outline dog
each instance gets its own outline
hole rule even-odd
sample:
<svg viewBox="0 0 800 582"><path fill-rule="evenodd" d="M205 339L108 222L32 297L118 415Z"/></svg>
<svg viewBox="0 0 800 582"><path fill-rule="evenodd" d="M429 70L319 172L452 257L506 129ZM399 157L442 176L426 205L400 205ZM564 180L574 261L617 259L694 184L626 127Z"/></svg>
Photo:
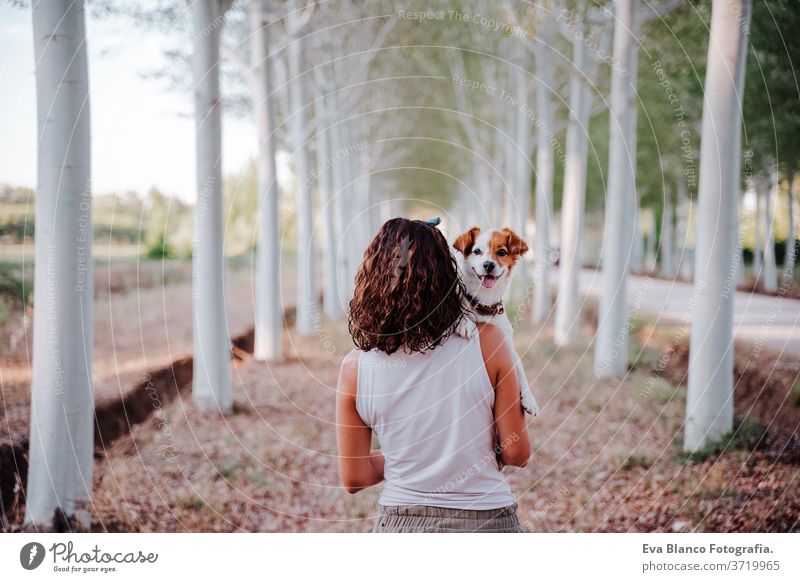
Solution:
<svg viewBox="0 0 800 582"><path fill-rule="evenodd" d="M503 299L508 288L515 267L520 258L529 250L525 241L509 228L484 231L475 226L458 237L453 244L466 291L465 309L473 313L478 322L486 322L495 325L503 331L513 354L519 384L522 408L529 414L537 416L541 410L528 383L520 357L513 348L513 328L504 310ZM458 335L469 338L473 336L476 330L472 322L466 322L455 331Z"/></svg>

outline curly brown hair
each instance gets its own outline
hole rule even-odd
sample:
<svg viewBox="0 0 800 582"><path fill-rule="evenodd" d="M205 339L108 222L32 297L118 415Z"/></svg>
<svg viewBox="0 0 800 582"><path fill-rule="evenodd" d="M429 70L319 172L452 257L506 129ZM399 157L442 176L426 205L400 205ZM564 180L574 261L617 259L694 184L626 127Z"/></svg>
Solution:
<svg viewBox="0 0 800 582"><path fill-rule="evenodd" d="M349 331L357 347L366 351L374 348L391 355L401 348L408 352L422 351L434 348L450 336L465 315L462 307L463 287L456 262L442 233L424 221L395 218L386 222L368 246L356 276L354 296L350 302L349 317Z"/></svg>

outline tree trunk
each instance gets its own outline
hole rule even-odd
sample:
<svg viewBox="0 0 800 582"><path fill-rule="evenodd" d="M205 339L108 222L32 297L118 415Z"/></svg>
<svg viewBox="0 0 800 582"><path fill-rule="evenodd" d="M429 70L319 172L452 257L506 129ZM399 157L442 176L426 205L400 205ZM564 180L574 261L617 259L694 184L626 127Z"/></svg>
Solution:
<svg viewBox="0 0 800 582"><path fill-rule="evenodd" d="M513 71L517 96L520 100L520 105L514 109L514 124L515 137L513 150L514 156L514 182L513 186L514 194L512 200L516 203L512 210L513 228L524 238L528 235L527 231L530 208L531 180L530 143L530 121L527 114L530 95L528 79L524 71L515 67Z"/></svg>
<svg viewBox="0 0 800 582"><path fill-rule="evenodd" d="M773 201L776 197L778 187L777 170L771 170L770 176L774 176L768 181L768 186L765 192L764 219L766 237L764 252L763 287L766 292L774 294L777 290L777 270L775 250L774 231L774 226L772 218L772 211Z"/></svg>
<svg viewBox="0 0 800 582"><path fill-rule="evenodd" d="M302 39L298 37L293 39L288 48L288 54L292 81L291 90L291 129L293 146L295 150L295 173L298 184L296 217L298 234L297 245L297 308L296 329L300 335L310 335L314 333L317 319L317 298L314 242L313 237L313 223L312 178L309 166L309 155L306 137L307 127L307 110L304 97L304 72Z"/></svg>
<svg viewBox="0 0 800 582"><path fill-rule="evenodd" d="M341 122L336 122L331 124L327 130L330 136L330 148L332 189L335 230L337 236L335 248L337 273L336 278L338 291L337 298L337 303L345 308L349 304L350 292L350 275L347 262L347 253L345 235L347 225L347 201L345 191L345 170L342 161L338 158L342 147ZM331 111L336 111L336 97L331 94Z"/></svg>
<svg viewBox="0 0 800 582"><path fill-rule="evenodd" d="M655 214L652 209L648 209L648 220L647 222L648 228L646 240L646 269L649 274L656 270L656 229Z"/></svg>
<svg viewBox="0 0 800 582"><path fill-rule="evenodd" d="M681 254L678 260L679 266L679 273L682 278L688 281L693 280L694 262L693 264L694 252L694 248L692 243L691 222L692 204L686 190L686 185L683 181L679 179L677 188L678 192L678 224L676 241Z"/></svg>
<svg viewBox="0 0 800 582"><path fill-rule="evenodd" d="M195 238L193 256L194 363L192 395L195 403L200 409L229 413L232 407L229 380L230 345L226 319L224 284L223 189L221 166L221 108L219 84L219 35L218 22L221 6L217 0L198 0L192 5L193 23L196 40L193 57L197 164L196 168L198 197L195 213Z"/></svg>
<svg viewBox="0 0 800 582"><path fill-rule="evenodd" d="M252 90L257 129L258 142L257 165L259 202L259 241L256 261L255 336L254 357L258 360L276 361L282 358L283 318L280 297L280 238L278 214L278 200L279 196L276 166L276 127L272 92L273 80L269 54L270 42L270 27L264 14L264 3L258 0L251 0L249 6L250 14L253 85Z"/></svg>
<svg viewBox="0 0 800 582"><path fill-rule="evenodd" d="M762 217L763 213L762 209L763 179L758 176L755 181L755 192L756 201L754 225L754 235L753 264L753 273L757 283L763 276L762 270L763 268L763 252L764 246L762 230Z"/></svg>
<svg viewBox="0 0 800 582"><path fill-rule="evenodd" d="M734 274L733 267L738 231L736 205L738 201L736 168L735 133L742 117L741 105L738 99L735 75L731 75L730 67L740 58L740 44L745 41L745 27L741 26L740 15L749 15L749 0L713 0L710 37L706 72L699 176L697 237L693 319L691 335L684 450L690 453L699 450L710 440L715 440L731 430L733 425L733 330Z"/></svg>
<svg viewBox="0 0 800 582"><path fill-rule="evenodd" d="M794 279L794 270L796 258L795 229L795 225L793 187L795 179L795 172L791 169L787 172L788 188L788 234L786 242L786 250L784 264L784 272L783 277L785 286L792 286Z"/></svg>
<svg viewBox="0 0 800 582"><path fill-rule="evenodd" d="M534 291L532 316L534 322L543 322L547 317L551 308L551 301L549 273L550 222L553 216L553 189L555 165L553 143L551 138L554 125L554 113L551 92L554 85L552 60L546 53L547 48L551 43L550 24L548 20L542 20L541 48L536 55L536 69L539 81L536 93L537 122L536 127L536 232L534 260ZM525 184L525 194L529 193L530 168L525 158L525 173L519 176L519 180ZM522 126L527 134L528 129L527 120L517 125ZM539 14L544 16L544 10L539 7Z"/></svg>
<svg viewBox="0 0 800 582"><path fill-rule="evenodd" d="M628 331L627 326L627 279L632 238L630 219L633 203L631 195L635 186L633 168L635 157L627 140L634 130L628 124L636 124L632 107L635 103L630 97L631 90L628 77L618 68L612 71L608 183L606 194L606 207L602 265L602 286L595 352L594 370L597 377L620 376L627 370ZM634 40L631 30L633 24L634 0L615 0L614 57L618 62L630 63Z"/></svg>
<svg viewBox="0 0 800 582"><path fill-rule="evenodd" d="M641 272L643 260L643 243L641 234L640 213L640 197L636 185L638 97L637 93L638 77L638 43L633 41L631 47L628 68L630 72L628 88L628 109L630 117L626 124L626 135L625 140L627 148L630 152L631 174L628 184L629 191L628 198L630 202L629 208L632 239L632 246L629 251L631 268L634 272ZM631 35L633 39L638 38L638 22L634 15L632 19Z"/></svg>
<svg viewBox="0 0 800 582"><path fill-rule="evenodd" d="M89 89L83 1L70 0L33 1L32 8L36 75L38 138L38 167L35 216L34 319L29 464L25 523L46 530L52 529L55 514L60 510L74 529L88 529L93 469L93 392L91 371L93 356L93 284L91 198Z"/></svg>
<svg viewBox="0 0 800 582"><path fill-rule="evenodd" d="M664 205L661 226L661 243L660 247L661 261L661 271L663 276L671 278L675 276L674 253L674 246L673 237L674 233L673 222L673 206L671 192L665 189Z"/></svg>
<svg viewBox="0 0 800 582"><path fill-rule="evenodd" d="M642 210L640 206L640 194L638 190L634 190L634 215L635 219L633 223L633 247L631 253L631 270L636 273L641 273L645 271L644 263L645 257L644 235L642 231L642 219L641 221Z"/></svg>
<svg viewBox="0 0 800 582"><path fill-rule="evenodd" d="M743 198L743 193L741 185L742 143L742 121L741 118L734 128L734 149L735 155L733 161L734 186L737 193L737 224L740 224L739 215ZM743 112L743 104L746 73L746 61L748 46L748 40L745 34L744 41L740 43L738 56L735 82L738 106ZM741 240L741 232L737 230L737 246L736 287L744 286L746 271ZM741 16L747 20L742 23L749 26L750 12L750 0L747 0L745 7L747 13Z"/></svg>
<svg viewBox="0 0 800 582"><path fill-rule="evenodd" d="M502 148L498 138L495 135L492 161L492 165L489 169L489 175L491 187L488 191L490 198L489 208L491 221L492 226L498 225L503 221L502 206L503 195L506 188L504 181L505 172L503 163L504 157Z"/></svg>
<svg viewBox="0 0 800 582"><path fill-rule="evenodd" d="M586 48L582 40L576 36L573 42L572 68L570 74L569 120L567 125L565 171L562 198L559 285L554 335L555 342L559 345L568 345L575 342L580 325L579 276L581 265L581 248L584 226L589 120L591 101L590 89L583 77L586 58Z"/></svg>
<svg viewBox="0 0 800 582"><path fill-rule="evenodd" d="M334 192L333 160L331 150L331 134L329 130L317 131L317 166L319 174L319 186L322 193L323 203L323 215L325 235L323 279L323 312L327 318L333 320L341 318L343 314L342 305L339 296L338 272L336 250L337 239L336 218L336 203ZM323 98L323 119L329 119L330 110L328 98Z"/></svg>

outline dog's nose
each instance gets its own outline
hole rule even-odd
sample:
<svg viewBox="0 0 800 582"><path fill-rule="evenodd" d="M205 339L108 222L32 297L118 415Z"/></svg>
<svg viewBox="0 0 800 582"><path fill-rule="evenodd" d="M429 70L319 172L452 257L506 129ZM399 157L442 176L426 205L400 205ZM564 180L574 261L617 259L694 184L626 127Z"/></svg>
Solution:
<svg viewBox="0 0 800 582"><path fill-rule="evenodd" d="M483 264L484 271L487 273L491 273L494 269L495 267L495 263L491 261L485 261Z"/></svg>

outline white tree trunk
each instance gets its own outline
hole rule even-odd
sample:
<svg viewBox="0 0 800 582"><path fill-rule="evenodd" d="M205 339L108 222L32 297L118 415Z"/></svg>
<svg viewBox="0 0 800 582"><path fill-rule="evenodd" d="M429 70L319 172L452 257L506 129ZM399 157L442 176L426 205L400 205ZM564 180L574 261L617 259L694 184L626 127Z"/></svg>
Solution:
<svg viewBox="0 0 800 582"><path fill-rule="evenodd" d="M559 345L568 345L575 342L580 327L579 276L581 265L581 249L584 225L589 122L591 103L591 90L583 78L586 58L586 48L582 40L576 37L573 41L572 67L570 73L569 119L567 124L565 171L562 198L559 285L554 335L555 342Z"/></svg>
<svg viewBox="0 0 800 582"><path fill-rule="evenodd" d="M677 188L678 192L678 209L677 234L676 238L677 246L680 250L680 256L678 257L679 271L680 277L691 282L693 277L694 263L694 253L693 238L690 228L692 220L692 205L686 190L686 185L683 181L679 179Z"/></svg>
<svg viewBox="0 0 800 582"><path fill-rule="evenodd" d="M503 162L505 157L499 140L495 136L492 160L492 166L488 169L491 188L489 191L492 201L489 205L490 215L492 225L498 225L502 223L503 219L503 209L502 202L506 187L503 177L508 175L505 171Z"/></svg>
<svg viewBox="0 0 800 582"><path fill-rule="evenodd" d="M193 256L193 292L194 354L192 395L195 403L200 409L229 413L232 407L229 379L230 342L226 322L224 286L223 188L221 166L221 109L219 83L219 22L221 6L217 0L198 0L192 5L193 23L196 40L193 57L197 166L196 170L198 197L195 212L195 236Z"/></svg>
<svg viewBox="0 0 800 582"><path fill-rule="evenodd" d="M648 228L646 240L646 268L647 272L654 272L656 269L656 227L655 214L652 209L648 209Z"/></svg>
<svg viewBox="0 0 800 582"><path fill-rule="evenodd" d="M250 14L253 86L252 93L256 119L258 143L257 164L259 202L259 241L256 261L255 336L254 357L258 360L276 361L282 358L283 320L280 296L280 238L278 214L278 200L279 196L276 166L276 127L273 100L273 79L269 54L270 42L270 28L264 13L264 4L259 0L250 0Z"/></svg>
<svg viewBox="0 0 800 582"><path fill-rule="evenodd" d="M523 70L514 67L514 85L521 104L514 109L513 123L515 134L513 152L514 174L513 193L512 200L516 203L512 210L513 227L523 238L527 237L527 230L530 211L531 179L530 144L530 136L531 132L530 121L526 113L529 109L530 92L527 76Z"/></svg>
<svg viewBox="0 0 800 582"><path fill-rule="evenodd" d="M298 189L297 196L297 228L298 232L297 247L297 312L296 327L299 334L306 335L314 334L317 316L317 300L316 277L313 232L313 185L309 165L309 155L306 137L308 124L308 116L304 96L304 74L302 38L297 36L288 46L291 81L291 107L292 111L291 126L292 140L295 151L295 171Z"/></svg>
<svg viewBox="0 0 800 582"><path fill-rule="evenodd" d="M756 199L754 226L754 238L755 240L753 254L753 273L757 282L762 278L764 239L762 231L762 218L763 212L762 208L763 190L763 179L759 176L755 181L755 187L754 192Z"/></svg>
<svg viewBox="0 0 800 582"><path fill-rule="evenodd" d="M745 41L745 33L739 19L744 10L749 11L748 0L713 0L705 88L699 175L697 243L696 267L685 429L684 450L691 452L699 450L710 440L716 440L733 428L733 318L734 286L732 264L734 260L738 231L736 206L738 199L736 168L736 128L741 122L741 108L736 92L735 74L730 67L736 64L740 54L740 44Z"/></svg>
<svg viewBox="0 0 800 582"><path fill-rule="evenodd" d="M660 249L661 259L661 272L663 276L671 278L675 276L674 253L674 246L673 237L674 233L673 220L674 216L673 209L672 196L670 190L665 190L661 229L661 245Z"/></svg>
<svg viewBox="0 0 800 582"><path fill-rule="evenodd" d="M763 287L766 292L773 293L777 291L777 270L775 250L774 231L774 226L772 218L772 210L773 202L776 197L778 186L778 182L776 174L777 170L773 170L770 175L775 177L769 180L767 189L765 193L764 221L766 237L764 252Z"/></svg>
<svg viewBox="0 0 800 582"><path fill-rule="evenodd" d="M336 231L338 235L336 249L338 296L339 305L348 306L352 295L353 287L353 280L349 262L350 256L349 244L352 233L350 229L350 199L348 183L349 179L346 160L340 159L340 154L343 150L344 139L343 134L343 124L334 122L329 128L332 148L331 157L332 161L333 191L336 214Z"/></svg>
<svg viewBox="0 0 800 582"><path fill-rule="evenodd" d="M743 192L741 186L742 143L742 122L741 118L734 128L734 146L735 156L733 160L734 165L733 174L735 179L734 184L737 194L737 224L740 224L739 215L743 198ZM743 104L746 73L746 61L748 46L748 39L745 35L744 41L740 43L735 80L738 106L743 112ZM746 270L743 253L740 230L737 230L737 246L736 287L744 286ZM744 3L746 13L742 15L741 26L749 26L750 16L750 0Z"/></svg>
<svg viewBox="0 0 800 582"><path fill-rule="evenodd" d="M795 179L795 172L790 170L787 174L788 204L788 234L786 242L786 248L784 264L784 274L783 272L784 285L792 285L794 278L794 270L796 258L795 253L796 246L795 241L795 226L794 203L794 196L793 187Z"/></svg>
<svg viewBox="0 0 800 582"><path fill-rule="evenodd" d="M630 79L617 67L612 72L608 184L606 194L606 205L602 265L602 286L595 352L594 370L597 377L620 376L627 370L628 329L627 324L627 279L632 239L631 217L633 202L631 195L633 191L635 154L627 140L635 129L631 129L629 124L636 124L630 96ZM615 0L615 19L613 56L618 62L631 63L630 53L635 46L631 29L633 22L634 0Z"/></svg>
<svg viewBox="0 0 800 582"><path fill-rule="evenodd" d="M93 282L91 200L89 88L83 1L49 0L32 3L37 99L38 143L38 169L36 199L33 359L28 479L25 522L46 530L51 529L57 509L80 530L89 528L93 464L93 391L91 374L93 355Z"/></svg>
<svg viewBox="0 0 800 582"><path fill-rule="evenodd" d="M511 199L514 203L512 218L515 230L525 241L530 241L528 227L530 213L531 185L532 168L530 159L531 149L531 125L527 114L529 110L530 90L528 77L522 69L514 68L513 72L517 96L520 100L520 104L514 108L511 118L511 124L513 128L508 129L515 132L515 137L513 145L513 162L514 180L512 185L513 195ZM526 298L530 287L529 254L520 264L514 280L512 289L517 297ZM520 42L521 55L528 55L526 51Z"/></svg>
<svg viewBox="0 0 800 582"><path fill-rule="evenodd" d="M317 131L317 166L319 173L319 187L322 193L323 203L323 215L325 234L323 277L323 312L327 318L333 320L341 318L343 314L342 305L339 296L338 269L336 248L337 238L336 201L333 190L334 186L333 163L331 149L331 134L329 130ZM324 104L323 114L326 120L330 112L328 99Z"/></svg>
<svg viewBox="0 0 800 582"><path fill-rule="evenodd" d="M553 215L553 189L555 164L553 143L551 137L554 130L554 109L551 95L554 85L553 65L551 55L547 53L547 48L551 43L550 24L548 20L544 20L540 42L542 47L536 54L536 69L539 83L536 92L536 106L537 114L536 137L536 231L534 259L534 291L532 317L534 322L543 322L550 312L551 304L549 270L550 225ZM523 170L518 178L526 187L524 192L528 195L530 176L530 169L526 158ZM517 124L528 131L528 124L521 121ZM543 15L544 11L540 9L538 14Z"/></svg>
<svg viewBox="0 0 800 582"><path fill-rule="evenodd" d="M643 241L641 233L640 212L640 194L636 187L637 141L638 97L637 93L638 77L638 43L634 40L631 46L628 68L629 72L628 91L628 110L631 117L626 124L626 146L630 152L631 176L628 182L629 193L628 198L631 203L629 207L632 238L632 246L629 251L631 269L636 272L641 272L643 268ZM634 13L631 34L634 39L638 37L638 24Z"/></svg>
<svg viewBox="0 0 800 582"><path fill-rule="evenodd" d="M633 248L631 254L631 270L636 273L642 273L645 269L644 265L645 259L645 248L644 235L642 229L642 210L640 206L640 194L638 190L634 190L634 215L635 219L633 223Z"/></svg>

